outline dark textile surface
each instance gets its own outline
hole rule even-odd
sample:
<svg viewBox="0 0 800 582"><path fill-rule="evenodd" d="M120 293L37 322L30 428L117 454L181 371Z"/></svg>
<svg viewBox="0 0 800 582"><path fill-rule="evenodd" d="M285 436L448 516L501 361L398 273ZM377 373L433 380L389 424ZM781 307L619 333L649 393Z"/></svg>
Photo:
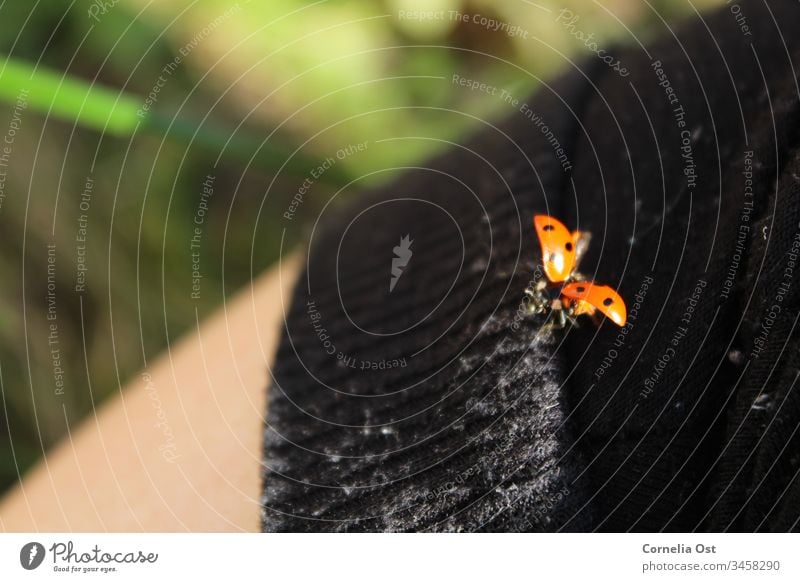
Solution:
<svg viewBox="0 0 800 582"><path fill-rule="evenodd" d="M324 213L310 243L308 266L297 285L270 385L265 440L263 526L266 531L502 531L685 530L797 531L800 514L800 421L798 319L800 296L800 151L797 147L800 46L800 2L741 2L752 32L747 35L727 8L682 25L652 44L616 51L629 74L623 77L598 59L590 59L541 89L502 124L485 126L469 142L345 208ZM520 318L517 311L527 283L536 276L540 256L530 217L541 211L594 235L582 272L619 290L629 309L628 325L621 329L608 322L565 330L543 331L541 318ZM395 249L408 234L412 253L390 292Z"/></svg>

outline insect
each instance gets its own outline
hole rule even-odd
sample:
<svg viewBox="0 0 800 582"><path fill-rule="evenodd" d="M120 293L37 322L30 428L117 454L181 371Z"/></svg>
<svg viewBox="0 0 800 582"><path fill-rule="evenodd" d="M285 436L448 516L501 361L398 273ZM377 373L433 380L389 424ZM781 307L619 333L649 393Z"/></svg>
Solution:
<svg viewBox="0 0 800 582"><path fill-rule="evenodd" d="M548 314L552 312L555 318L551 325L555 327L564 327L567 323L576 324L578 315L587 315L596 320L598 311L619 326L624 326L627 318L627 309L624 301L618 293L611 287L586 280L577 270L581 260L587 250L591 237L591 233L580 231L570 232L562 222L547 215L534 215L533 222L541 248L543 267L546 278L541 279L524 291L529 300L528 311L532 314Z"/></svg>

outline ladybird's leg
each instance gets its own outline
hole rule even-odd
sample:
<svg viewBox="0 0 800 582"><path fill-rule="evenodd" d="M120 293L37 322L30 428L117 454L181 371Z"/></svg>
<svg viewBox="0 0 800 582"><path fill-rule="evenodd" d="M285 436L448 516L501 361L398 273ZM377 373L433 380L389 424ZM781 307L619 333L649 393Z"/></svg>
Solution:
<svg viewBox="0 0 800 582"><path fill-rule="evenodd" d="M568 321L573 327L579 327L578 318L577 311L578 313L579 303L577 302L570 302L569 306L564 310L565 326Z"/></svg>
<svg viewBox="0 0 800 582"><path fill-rule="evenodd" d="M537 284L534 288L528 287L525 289L525 293L530 299L527 307L527 311L529 315L541 314L546 312L546 307L547 301L542 289L540 289Z"/></svg>
<svg viewBox="0 0 800 582"><path fill-rule="evenodd" d="M529 286L523 291L528 300L526 307L526 311L528 315L535 314L538 310L538 303L539 303L536 291Z"/></svg>
<svg viewBox="0 0 800 582"><path fill-rule="evenodd" d="M560 299L547 299L547 308L551 316L551 329L559 329L563 328L563 318L562 316L564 307Z"/></svg>
<svg viewBox="0 0 800 582"><path fill-rule="evenodd" d="M577 316L564 314L567 320L574 327L580 327L579 322Z"/></svg>
<svg viewBox="0 0 800 582"><path fill-rule="evenodd" d="M562 329L566 327L567 318L566 311L565 309L561 309L557 311L558 329Z"/></svg>
<svg viewBox="0 0 800 582"><path fill-rule="evenodd" d="M556 300L550 301L550 312L547 324L547 330L562 329L564 326L564 310L560 302Z"/></svg>

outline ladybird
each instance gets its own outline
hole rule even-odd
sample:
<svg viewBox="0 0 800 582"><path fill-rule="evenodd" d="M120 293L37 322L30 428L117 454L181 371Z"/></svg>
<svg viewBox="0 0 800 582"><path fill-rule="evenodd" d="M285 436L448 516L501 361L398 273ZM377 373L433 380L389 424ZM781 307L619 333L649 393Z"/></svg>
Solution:
<svg viewBox="0 0 800 582"><path fill-rule="evenodd" d="M546 279L541 279L532 287L528 287L525 292L529 299L528 309L530 313L553 313L556 318L554 326L563 327L567 322L576 323L576 318L581 315L595 316L598 311L619 326L625 326L627 318L627 308L621 296L611 287L588 281L576 270L587 249L591 237L590 233L582 231L570 232L565 225L558 220L548 215L535 215L532 220L541 248L543 266ZM554 289L559 284L563 286L555 294Z"/></svg>

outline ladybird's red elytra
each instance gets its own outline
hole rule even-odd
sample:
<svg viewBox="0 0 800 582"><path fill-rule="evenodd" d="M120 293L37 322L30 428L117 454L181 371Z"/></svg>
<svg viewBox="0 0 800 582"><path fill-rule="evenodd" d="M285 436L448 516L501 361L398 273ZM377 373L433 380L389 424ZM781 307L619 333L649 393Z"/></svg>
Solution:
<svg viewBox="0 0 800 582"><path fill-rule="evenodd" d="M581 315L593 316L598 310L618 326L625 326L627 318L627 310L623 298L611 287L584 280L577 269L581 259L587 250L591 235L587 232L578 231L570 232L564 224L551 216L539 214L533 216L533 223L540 245L544 270L550 285L564 284L558 300L549 300L546 295L547 282L541 281L534 287L526 289L526 293L530 298L529 311L533 313L544 313L553 312L558 318L558 323L562 326Z"/></svg>
<svg viewBox="0 0 800 582"><path fill-rule="evenodd" d="M627 313L624 301L614 289L606 285L601 285L591 282L576 282L565 285L561 292L563 296L571 302L578 302L585 303L598 310L620 327L626 325Z"/></svg>
<svg viewBox="0 0 800 582"><path fill-rule="evenodd" d="M533 220L535 229L537 233L541 249L543 265L547 278L554 283L565 281L574 270L575 262L575 247L573 234L558 220L546 215L534 215Z"/></svg>

